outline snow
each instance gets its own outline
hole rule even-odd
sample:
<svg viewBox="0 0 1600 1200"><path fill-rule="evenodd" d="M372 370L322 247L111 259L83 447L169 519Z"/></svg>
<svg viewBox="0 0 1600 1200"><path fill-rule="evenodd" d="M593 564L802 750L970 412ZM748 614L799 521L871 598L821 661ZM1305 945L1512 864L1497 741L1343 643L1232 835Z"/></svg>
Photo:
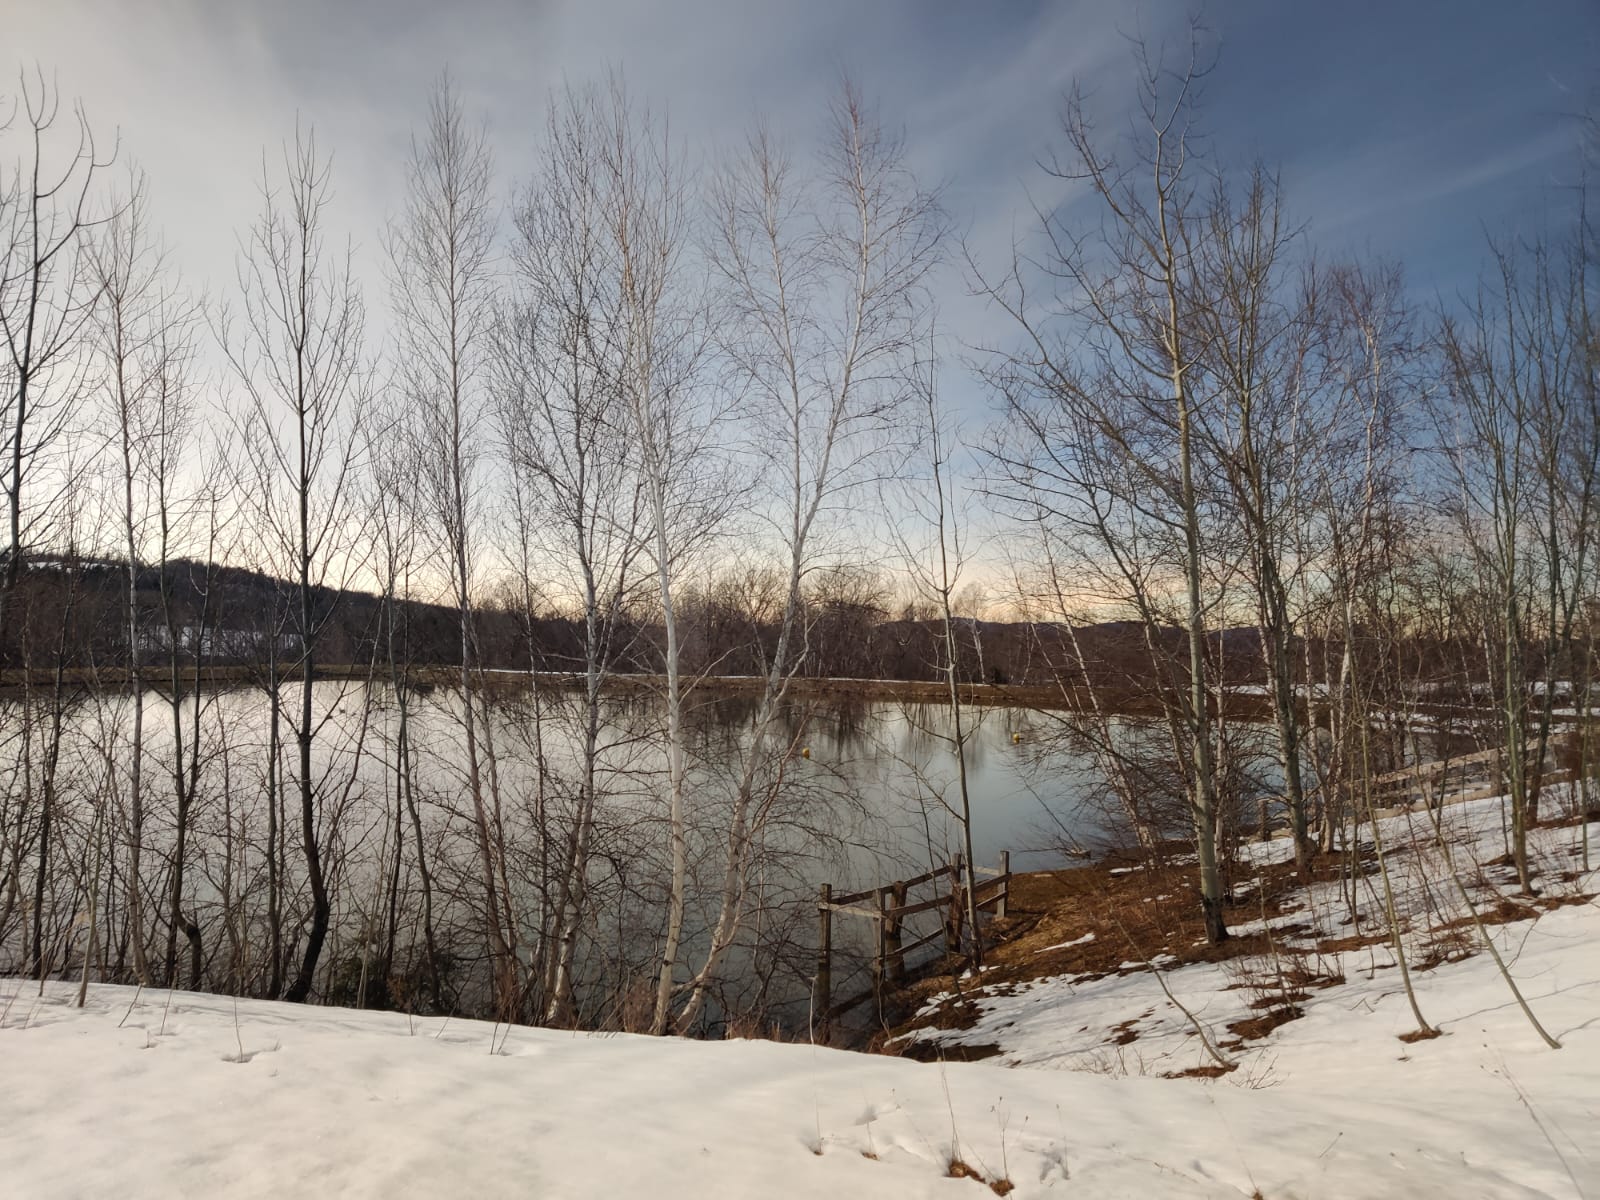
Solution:
<svg viewBox="0 0 1600 1200"><path fill-rule="evenodd" d="M1095 940L1096 934L1092 931L1074 939L1038 949L1033 953L1042 954L1051 951L1070 948L1087 944Z"/></svg>
<svg viewBox="0 0 1600 1200"><path fill-rule="evenodd" d="M1018 1197L1053 1194L1105 1197L1577 1197L1600 1195L1600 908L1591 900L1491 929L1534 1011L1564 1048L1544 1047L1485 954L1414 971L1421 1010L1446 1036L1406 1045L1397 1038L1414 1027L1389 950L1382 943L1319 956L1345 983L1308 991L1302 1016L1229 1053L1240 1066L1217 1080L1161 1077L1208 1061L1188 1020L1165 996L1162 981L1219 1044L1265 983L1241 977L1238 963L1200 963L1153 973L1143 961L1101 978L1067 976L977 990L977 1025L940 1034L946 1041L1000 1046L997 1060L939 1064L764 1041L707 1042L580 1034L176 993L93 986L80 1010L71 984L0 980L0 1194L21 1197L405 1196L978 1197L991 1194L972 1180L947 1177L954 1156L989 1178L1009 1177ZM1263 918L1306 952L1334 922L1335 904L1313 891L1293 923ZM1488 850L1499 831L1493 807L1462 805L1451 817L1457 846ZM1542 854L1563 852L1576 832L1541 829ZM1136 1035L1115 1045L1103 1035L1113 1025ZM1253 850L1277 858L1278 842ZM1573 885L1594 892L1595 874Z"/></svg>

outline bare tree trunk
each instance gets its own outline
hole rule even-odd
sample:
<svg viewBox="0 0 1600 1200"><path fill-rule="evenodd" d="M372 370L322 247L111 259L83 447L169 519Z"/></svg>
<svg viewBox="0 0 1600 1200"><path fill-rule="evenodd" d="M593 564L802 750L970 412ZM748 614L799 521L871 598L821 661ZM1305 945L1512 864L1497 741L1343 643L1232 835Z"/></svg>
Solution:
<svg viewBox="0 0 1600 1200"><path fill-rule="evenodd" d="M267 915L269 968L267 994L271 998L279 997L282 989L284 960L282 938L282 919L283 871L280 768L281 742L280 675L278 669L277 647L278 627L273 621L267 628L268 662L266 682L266 696L269 712L265 799L267 807L266 854L268 873Z"/></svg>
<svg viewBox="0 0 1600 1200"><path fill-rule="evenodd" d="M668 542L668 522L665 493L664 466L658 457L653 469L647 464L648 489L655 528L655 552L665 648L668 790L668 811L671 871L666 927L651 1032L661 1034L667 1030L686 901L687 850L686 836L685 785L687 766L683 738L683 702L677 625L672 583L672 557ZM649 417L641 411L640 432L648 428ZM647 441L647 461L651 454Z"/></svg>

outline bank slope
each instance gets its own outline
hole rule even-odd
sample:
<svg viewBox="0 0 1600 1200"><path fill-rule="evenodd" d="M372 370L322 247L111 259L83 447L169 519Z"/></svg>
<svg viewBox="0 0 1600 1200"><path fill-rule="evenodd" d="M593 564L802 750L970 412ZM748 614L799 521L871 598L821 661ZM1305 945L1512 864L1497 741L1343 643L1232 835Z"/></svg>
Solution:
<svg viewBox="0 0 1600 1200"><path fill-rule="evenodd" d="M1428 1015L1447 1035L1410 1046L1395 1039L1407 1021L1389 972L1276 1033L1273 1054L1254 1069L1211 1080L915 1062L793 1045L578 1035L492 1025L190 995L93 986L81 1011L69 986L0 981L0 1170L7 1196L349 1196L854 1197L987 1196L987 1184L950 1175L952 1160L1021 1197L1054 1193L1107 1197L1579 1197L1600 1191L1600 908L1568 906L1517 928L1516 969L1534 1006L1565 1048L1547 1051L1522 1019L1486 956L1440 965L1423 980ZM1022 1044L1076 1021L1064 1002L1009 1015Z"/></svg>

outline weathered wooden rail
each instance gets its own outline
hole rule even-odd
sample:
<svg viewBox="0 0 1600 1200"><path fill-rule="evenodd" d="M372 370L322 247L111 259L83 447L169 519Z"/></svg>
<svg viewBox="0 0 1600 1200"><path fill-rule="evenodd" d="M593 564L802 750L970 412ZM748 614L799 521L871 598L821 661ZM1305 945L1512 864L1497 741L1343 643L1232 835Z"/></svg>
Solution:
<svg viewBox="0 0 1600 1200"><path fill-rule="evenodd" d="M964 940L967 909L964 858L959 853L949 862L917 876L850 893L834 894L830 883L821 885L818 903L819 926L817 970L815 980L814 1009L818 1023L825 1026L835 1018L871 1000L880 1019L886 992L909 982L907 957L942 940L946 954L959 953ZM870 986L836 1001L833 994L833 920L835 915L873 922L874 936ZM1007 915L1011 878L1009 851L1002 851L998 868L975 868L975 912L1002 918ZM906 919L936 910L944 914L940 927L908 943L903 939ZM932 891L926 898L913 899L914 891ZM982 928L971 931L971 937L982 938Z"/></svg>
<svg viewBox="0 0 1600 1200"><path fill-rule="evenodd" d="M1436 805L1442 802L1461 803L1502 794L1509 788L1506 779L1506 754L1503 747L1494 747L1487 750L1416 764L1373 778L1372 782L1374 800L1385 806ZM1542 789L1571 782L1577 778L1577 733L1557 733L1550 738L1545 759L1531 753L1523 765L1525 777Z"/></svg>
<svg viewBox="0 0 1600 1200"><path fill-rule="evenodd" d="M1504 794L1508 789L1505 770L1506 754L1501 746L1481 751L1419 763L1373 777L1370 783L1373 805L1381 814L1414 807L1464 803ZM1525 777L1542 790L1575 781L1579 776L1578 731L1556 733L1550 738L1546 756L1542 762L1532 753L1524 764ZM1282 807L1287 801L1279 795L1261 798L1261 835L1265 840L1282 822L1270 823L1270 809Z"/></svg>

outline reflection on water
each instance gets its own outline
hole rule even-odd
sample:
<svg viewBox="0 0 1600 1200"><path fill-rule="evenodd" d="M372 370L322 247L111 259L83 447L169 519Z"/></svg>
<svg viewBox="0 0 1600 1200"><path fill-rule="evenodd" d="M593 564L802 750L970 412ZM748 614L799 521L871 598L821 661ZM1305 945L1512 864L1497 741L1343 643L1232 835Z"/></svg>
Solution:
<svg viewBox="0 0 1600 1200"><path fill-rule="evenodd" d="M962 844L952 713L946 705L846 698L788 706L767 745L773 752L749 827L750 867L741 882L739 940L714 973L708 1014L803 1012L813 970L818 886L857 891L947 863ZM414 1001L412 973L429 922L464 1011L481 1000L486 971L479 858L467 788L460 699L448 689L413 689L408 708L409 791L402 786L399 699L390 687L325 681L314 688L316 828L328 867L334 918L317 988L330 1000L399 1004ZM620 1024L659 952L668 866L660 705L645 692L606 696L593 729L577 691L498 686L488 698L480 732L520 955L528 972L555 936L556 884L576 838L585 798L595 799L575 965L585 1024ZM200 777L185 856L184 909L201 929L208 985L262 992L275 896L284 959L304 944L309 898L300 853L293 733L281 727L279 764L268 772L271 704L260 689L239 688L207 694L199 718ZM1057 847L1096 841L1100 822L1083 804L1093 773L1087 758L1067 752L1038 753L1039 718L1000 706L963 709L975 858L987 866L1009 849L1015 870L1060 864ZM688 728L689 895L681 973L686 979L704 961L724 884L732 799L749 754L759 705L754 697L700 691L691 694ZM88 693L69 712L53 787L53 860L89 863L102 812L126 842L128 698ZM171 716L165 699L146 694L143 796L145 901L158 939L174 844ZM17 881L37 847L39 723L2 746L12 768L0 820ZM79 872L52 872L40 910L61 923L82 904ZM127 961L121 884L102 890L107 919L124 939L100 950L109 971ZM26 962L23 924L0 925L0 970ZM14 700L0 714L6 731L22 729L22 709ZM380 964L399 982L373 981ZM850 934L836 939L849 966ZM196 714L185 704L186 737ZM282 788L274 806L268 777ZM591 774L583 748L595 746Z"/></svg>

